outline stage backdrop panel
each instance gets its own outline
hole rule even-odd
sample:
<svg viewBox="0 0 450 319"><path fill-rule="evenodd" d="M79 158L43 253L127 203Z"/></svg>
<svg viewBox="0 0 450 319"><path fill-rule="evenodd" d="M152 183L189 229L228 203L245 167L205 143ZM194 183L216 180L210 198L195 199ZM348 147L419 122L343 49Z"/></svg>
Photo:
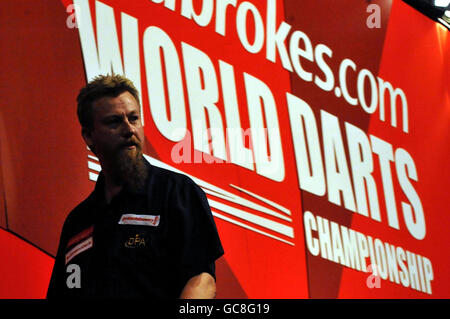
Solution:
<svg viewBox="0 0 450 319"><path fill-rule="evenodd" d="M401 1L331 1L257 0L237 1L146 0L138 1L110 0L4 1L0 3L1 70L0 148L4 195L0 225L54 257L64 217L93 189L101 167L96 156L84 146L76 116L76 96L80 88L95 76L113 72L127 75L139 89L145 136L145 157L151 164L189 175L206 192L226 254L217 263L218 298L449 298L448 251L449 204L446 194L450 186L449 165L450 105L448 80L450 43L448 32Z"/></svg>

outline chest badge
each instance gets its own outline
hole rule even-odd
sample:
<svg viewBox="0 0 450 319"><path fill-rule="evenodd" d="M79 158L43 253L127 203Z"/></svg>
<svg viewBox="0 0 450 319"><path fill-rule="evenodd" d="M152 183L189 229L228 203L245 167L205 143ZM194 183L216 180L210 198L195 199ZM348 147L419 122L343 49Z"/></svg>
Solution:
<svg viewBox="0 0 450 319"><path fill-rule="evenodd" d="M137 234L134 236L129 238L124 244L126 248L141 248L145 247L147 243L145 239L142 235L143 234Z"/></svg>
<svg viewBox="0 0 450 319"><path fill-rule="evenodd" d="M128 214L123 214L120 219L118 223L118 224L125 225L139 225L156 227L159 225L160 221L160 215L150 215Z"/></svg>

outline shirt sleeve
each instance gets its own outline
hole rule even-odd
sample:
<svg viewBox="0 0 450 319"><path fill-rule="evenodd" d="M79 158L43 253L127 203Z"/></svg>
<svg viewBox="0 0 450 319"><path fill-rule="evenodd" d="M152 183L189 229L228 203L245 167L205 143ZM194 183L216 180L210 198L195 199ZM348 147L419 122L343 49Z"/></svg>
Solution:
<svg viewBox="0 0 450 319"><path fill-rule="evenodd" d="M51 277L48 288L46 299L53 299L60 298L64 297L66 284L65 281L65 268L64 253L65 245L64 236L64 232L65 224L64 226L60 238L59 246L57 251L57 255L56 255Z"/></svg>
<svg viewBox="0 0 450 319"><path fill-rule="evenodd" d="M182 290L189 279L203 272L207 272L215 278L215 260L224 254L224 252L212 214L207 199L203 190L190 179L186 177L186 179L172 194L172 209L171 216L172 220L174 243L176 254L176 268L178 285Z"/></svg>

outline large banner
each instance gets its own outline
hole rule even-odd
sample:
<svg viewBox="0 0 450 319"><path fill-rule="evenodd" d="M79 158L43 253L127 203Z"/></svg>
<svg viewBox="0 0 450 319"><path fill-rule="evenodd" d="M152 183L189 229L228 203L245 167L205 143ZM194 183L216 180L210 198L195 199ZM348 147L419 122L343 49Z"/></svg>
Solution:
<svg viewBox="0 0 450 319"><path fill-rule="evenodd" d="M218 298L449 298L449 206L450 171L447 159L450 154L450 89L446 76L450 70L450 41L447 31L399 0L358 1L302 0L100 0L46 1L15 1L8 8L7 28L0 31L7 50L2 51L1 67L8 75L1 96L6 96L0 112L3 207L0 225L54 256L62 224L69 211L92 190L101 168L97 158L83 145L75 110L75 98L81 86L99 74L120 73L130 78L141 93L141 109L146 138L145 158L154 165L189 175L206 192L225 251L217 266Z"/></svg>

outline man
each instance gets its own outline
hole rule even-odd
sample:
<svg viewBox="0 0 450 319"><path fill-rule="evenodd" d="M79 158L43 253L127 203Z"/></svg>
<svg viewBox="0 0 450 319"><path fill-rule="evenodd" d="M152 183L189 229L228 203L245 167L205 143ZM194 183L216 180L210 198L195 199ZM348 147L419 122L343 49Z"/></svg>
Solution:
<svg viewBox="0 0 450 319"><path fill-rule="evenodd" d="M210 209L203 191L189 177L150 165L144 158L142 151L145 137L142 126L138 93L131 81L119 75L98 76L82 88L78 96L78 116L82 129L82 138L99 159L102 169L93 192L68 215L63 227L54 267L47 294L48 298L69 297L133 298L138 297L171 298L214 298L216 290L215 281L215 260L224 253Z"/></svg>

